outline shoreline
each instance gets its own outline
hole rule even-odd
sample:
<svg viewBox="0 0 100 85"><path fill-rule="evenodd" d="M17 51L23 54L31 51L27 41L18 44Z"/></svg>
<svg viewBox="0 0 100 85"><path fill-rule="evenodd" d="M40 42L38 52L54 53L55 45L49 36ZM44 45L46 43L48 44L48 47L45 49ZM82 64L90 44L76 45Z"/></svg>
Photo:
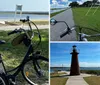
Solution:
<svg viewBox="0 0 100 85"><path fill-rule="evenodd" d="M9 26L5 25L7 26L0 26L0 31L5 31L14 30L14 29L22 27L22 25L16 26L12 25L14 26ZM49 29L49 25L38 25L36 26L40 29ZM28 26L24 26L24 29L27 29L25 30L30 29L26 27ZM31 29L35 29L37 28L33 28Z"/></svg>
<svg viewBox="0 0 100 85"><path fill-rule="evenodd" d="M12 26L21 25L23 23L21 22L20 22L19 18L18 20L17 18L15 22L14 19L0 19L0 26ZM49 25L49 19L30 19L31 21L38 25Z"/></svg>
<svg viewBox="0 0 100 85"><path fill-rule="evenodd" d="M49 21L49 19L29 19L32 21ZM14 21L14 19L0 19L0 21ZM16 21L20 21L20 19L16 19Z"/></svg>

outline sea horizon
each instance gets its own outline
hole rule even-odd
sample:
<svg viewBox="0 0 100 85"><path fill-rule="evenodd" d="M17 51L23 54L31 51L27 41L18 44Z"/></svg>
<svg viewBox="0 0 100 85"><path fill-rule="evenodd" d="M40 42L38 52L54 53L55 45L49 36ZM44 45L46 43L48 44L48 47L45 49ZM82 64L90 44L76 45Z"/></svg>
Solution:
<svg viewBox="0 0 100 85"><path fill-rule="evenodd" d="M50 13L47 11L22 11L23 14L41 14L48 15ZM0 13L15 13L15 11L0 11ZM19 11L16 13L21 13Z"/></svg>
<svg viewBox="0 0 100 85"><path fill-rule="evenodd" d="M50 67L50 71L51 73L55 71L69 71L70 69L70 67ZM80 67L80 70L100 70L100 67Z"/></svg>

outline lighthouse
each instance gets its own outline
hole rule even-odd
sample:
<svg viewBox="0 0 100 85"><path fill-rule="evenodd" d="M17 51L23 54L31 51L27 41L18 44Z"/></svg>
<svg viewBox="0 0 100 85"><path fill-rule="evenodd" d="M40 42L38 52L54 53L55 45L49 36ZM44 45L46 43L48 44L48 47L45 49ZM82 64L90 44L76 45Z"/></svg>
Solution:
<svg viewBox="0 0 100 85"><path fill-rule="evenodd" d="M72 56L71 62L70 73L71 76L76 75L80 75L80 71L78 59L78 54L79 54L76 49L76 45L74 45L73 48L72 52L70 53Z"/></svg>

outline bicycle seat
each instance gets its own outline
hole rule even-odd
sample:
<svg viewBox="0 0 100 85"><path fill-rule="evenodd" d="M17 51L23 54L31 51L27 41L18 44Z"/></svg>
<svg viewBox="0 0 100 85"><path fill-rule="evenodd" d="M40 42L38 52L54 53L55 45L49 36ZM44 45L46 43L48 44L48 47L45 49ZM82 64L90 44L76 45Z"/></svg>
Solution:
<svg viewBox="0 0 100 85"><path fill-rule="evenodd" d="M3 44L5 44L7 42L3 40L0 40L0 45Z"/></svg>

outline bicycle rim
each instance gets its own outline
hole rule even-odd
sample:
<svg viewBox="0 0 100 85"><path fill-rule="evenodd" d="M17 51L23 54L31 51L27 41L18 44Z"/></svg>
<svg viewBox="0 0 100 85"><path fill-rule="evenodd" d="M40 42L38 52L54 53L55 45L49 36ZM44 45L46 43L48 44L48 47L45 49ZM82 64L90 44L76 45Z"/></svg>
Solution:
<svg viewBox="0 0 100 85"><path fill-rule="evenodd" d="M39 75L36 71L36 69L34 69L33 61L29 61L24 65L23 70L23 74L25 78L30 84L37 85L47 85L48 84L49 72L49 66L48 62L42 59L37 59L39 60L35 60L38 62L39 66L37 64L36 67L38 71L41 75ZM39 67L40 67L40 68L39 69Z"/></svg>
<svg viewBox="0 0 100 85"><path fill-rule="evenodd" d="M6 85L4 79L3 80L1 76L0 78L0 85Z"/></svg>

